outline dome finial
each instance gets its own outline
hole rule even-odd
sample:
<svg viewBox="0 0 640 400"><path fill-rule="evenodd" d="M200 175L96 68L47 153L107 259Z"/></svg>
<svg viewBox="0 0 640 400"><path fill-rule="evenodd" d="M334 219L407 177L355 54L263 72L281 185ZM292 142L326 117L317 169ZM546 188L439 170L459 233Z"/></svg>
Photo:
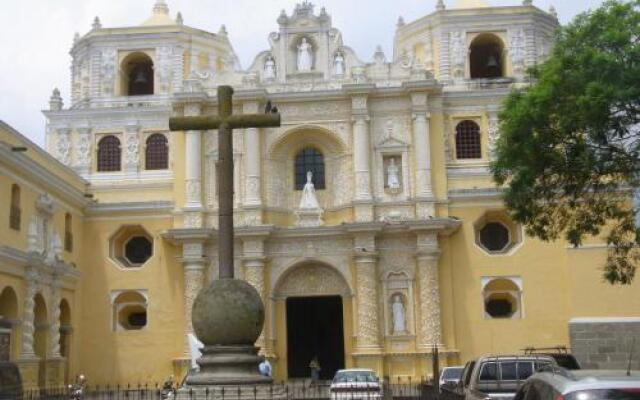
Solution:
<svg viewBox="0 0 640 400"><path fill-rule="evenodd" d="M446 8L443 0L438 0L436 7L436 10L439 11L445 10L445 8Z"/></svg>
<svg viewBox="0 0 640 400"><path fill-rule="evenodd" d="M397 28L400 28L404 26L405 24L404 18L401 16L400 15L397 21Z"/></svg>
<svg viewBox="0 0 640 400"><path fill-rule="evenodd" d="M176 24L181 25L185 24L184 23L183 17L181 13L182 12L178 12L176 16Z"/></svg>
<svg viewBox="0 0 640 400"><path fill-rule="evenodd" d="M101 22L98 16L97 15L94 19L92 26L93 31L94 30L97 30L102 28Z"/></svg>
<svg viewBox="0 0 640 400"><path fill-rule="evenodd" d="M168 15L169 13L169 9L167 4L165 0L156 0L156 2L153 8L153 13L155 14L159 14Z"/></svg>
<svg viewBox="0 0 640 400"><path fill-rule="evenodd" d="M58 88L54 88L49 102L50 108L50 110L55 111L60 111L63 107L63 101L61 97L60 92Z"/></svg>
<svg viewBox="0 0 640 400"><path fill-rule="evenodd" d="M549 12L550 15L556 19L558 18L558 16L556 8L552 5L550 5Z"/></svg>
<svg viewBox="0 0 640 400"><path fill-rule="evenodd" d="M532 0L523 0L523 6L531 6L533 2Z"/></svg>

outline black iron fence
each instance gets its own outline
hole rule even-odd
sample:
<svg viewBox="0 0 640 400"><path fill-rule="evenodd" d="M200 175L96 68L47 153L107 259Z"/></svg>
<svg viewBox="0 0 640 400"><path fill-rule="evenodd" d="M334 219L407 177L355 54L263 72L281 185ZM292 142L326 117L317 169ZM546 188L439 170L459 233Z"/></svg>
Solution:
<svg viewBox="0 0 640 400"><path fill-rule="evenodd" d="M331 391L330 382L312 383L305 381L292 383L275 383L271 385L233 387L229 386L212 388L194 389L185 389L181 391L180 399L191 400L427 400L441 398L432 385L424 382L396 383L383 382L382 391L364 390L356 385L336 393ZM153 384L119 385L86 385L80 394L66 387L28 390L0 395L0 400L172 400L177 396L178 390L174 387L169 388L158 383Z"/></svg>

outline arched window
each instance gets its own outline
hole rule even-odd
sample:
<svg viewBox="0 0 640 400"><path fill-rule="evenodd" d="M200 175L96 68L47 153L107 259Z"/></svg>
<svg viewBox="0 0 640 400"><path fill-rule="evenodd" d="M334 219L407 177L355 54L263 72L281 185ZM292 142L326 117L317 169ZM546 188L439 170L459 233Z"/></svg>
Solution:
<svg viewBox="0 0 640 400"><path fill-rule="evenodd" d="M166 137L161 134L154 134L149 136L146 142L145 159L145 170L160 170L168 168L168 142Z"/></svg>
<svg viewBox="0 0 640 400"><path fill-rule="evenodd" d="M129 55L124 59L121 67L122 73L122 94L127 96L150 95L154 95L154 68L152 59L148 55L138 52Z"/></svg>
<svg viewBox="0 0 640 400"><path fill-rule="evenodd" d="M72 217L70 213L66 213L65 216L65 230L64 245L65 251L70 252L74 251L73 250L73 240L72 221Z"/></svg>
<svg viewBox="0 0 640 400"><path fill-rule="evenodd" d="M491 78L498 78L504 76L503 63L503 45L501 40L496 36L492 34L481 34L473 40L470 46L470 50L469 54L470 60L470 76L472 79Z"/></svg>
<svg viewBox="0 0 640 400"><path fill-rule="evenodd" d="M110 135L104 137L99 141L98 145L97 168L98 172L106 172L121 171L121 157L120 140L114 136Z"/></svg>
<svg viewBox="0 0 640 400"><path fill-rule="evenodd" d="M21 214L20 199L21 193L20 186L16 184L13 184L11 190L10 219L10 229L19 231L21 226Z"/></svg>
<svg viewBox="0 0 640 400"><path fill-rule="evenodd" d="M314 187L318 190L325 189L325 173L324 158L322 153L314 147L307 147L298 152L295 158L295 186L296 190L302 190L307 180L306 176L308 171L312 171Z"/></svg>
<svg viewBox="0 0 640 400"><path fill-rule="evenodd" d="M476 159L481 158L481 143L480 128L477 123L469 120L466 120L459 123L456 127L456 135L455 139L456 145L456 155L457 159Z"/></svg>

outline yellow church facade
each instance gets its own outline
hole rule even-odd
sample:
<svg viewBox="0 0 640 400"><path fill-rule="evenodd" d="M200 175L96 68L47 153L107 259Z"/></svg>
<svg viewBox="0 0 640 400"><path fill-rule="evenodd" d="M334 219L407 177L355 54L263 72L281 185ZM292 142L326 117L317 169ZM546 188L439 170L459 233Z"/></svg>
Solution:
<svg viewBox="0 0 640 400"><path fill-rule="evenodd" d="M172 374L182 375L190 364L191 305L200 288L217 277L217 137L215 131L169 132L168 117L216 114L215 88L222 83L235 87L234 113L259 113L270 100L282 114L282 127L234 131L235 274L256 287L265 302L266 324L257 344L271 361L277 381L307 377L310 360L317 357L325 379L342 367L367 367L396 381L430 376L433 347L438 346L442 363L455 366L483 353L521 352L526 347L571 346L585 364L600 366L590 352L601 329L638 329L640 304L638 286L610 287L600 279L607 246L599 241L574 249L563 242L545 243L527 236L522 227L510 220L487 167L498 131L500 102L513 88L527 86L527 68L545 60L551 50L557 16L529 4L501 8L463 2L450 9L440 0L434 12L408 24L399 19L391 58L380 49L365 63L345 43L327 11L304 2L277 17L278 30L268 35L268 49L258 54L250 67L242 70L224 27L214 34L185 25L181 15L171 18L166 2L158 0L149 19L136 27L104 28L97 17L88 33L73 39L71 101L67 108L56 89L46 112L46 152L4 123L0 127L0 230L0 360L16 361L28 387L57 385L82 372L95 384L157 382ZM309 178L314 185L317 206L309 207L300 199ZM615 364L615 354L604 360Z"/></svg>

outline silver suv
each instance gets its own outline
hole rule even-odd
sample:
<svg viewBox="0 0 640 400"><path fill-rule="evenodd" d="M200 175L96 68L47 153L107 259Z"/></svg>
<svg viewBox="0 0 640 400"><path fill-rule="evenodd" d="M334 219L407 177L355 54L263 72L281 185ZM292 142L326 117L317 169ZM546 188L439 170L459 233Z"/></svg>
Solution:
<svg viewBox="0 0 640 400"><path fill-rule="evenodd" d="M537 373L530 377L521 387L516 395L515 400L608 400L640 400L640 372L634 371L627 375L626 371L587 370L571 371L560 368L548 368L543 372Z"/></svg>
<svg viewBox="0 0 640 400"><path fill-rule="evenodd" d="M465 400L480 400L493 399L508 400L513 398L519 386L537 370L544 367L557 365L553 358L548 356L528 355L498 355L481 357L466 364L462 374L462 379L454 391L459 397L463 396Z"/></svg>

